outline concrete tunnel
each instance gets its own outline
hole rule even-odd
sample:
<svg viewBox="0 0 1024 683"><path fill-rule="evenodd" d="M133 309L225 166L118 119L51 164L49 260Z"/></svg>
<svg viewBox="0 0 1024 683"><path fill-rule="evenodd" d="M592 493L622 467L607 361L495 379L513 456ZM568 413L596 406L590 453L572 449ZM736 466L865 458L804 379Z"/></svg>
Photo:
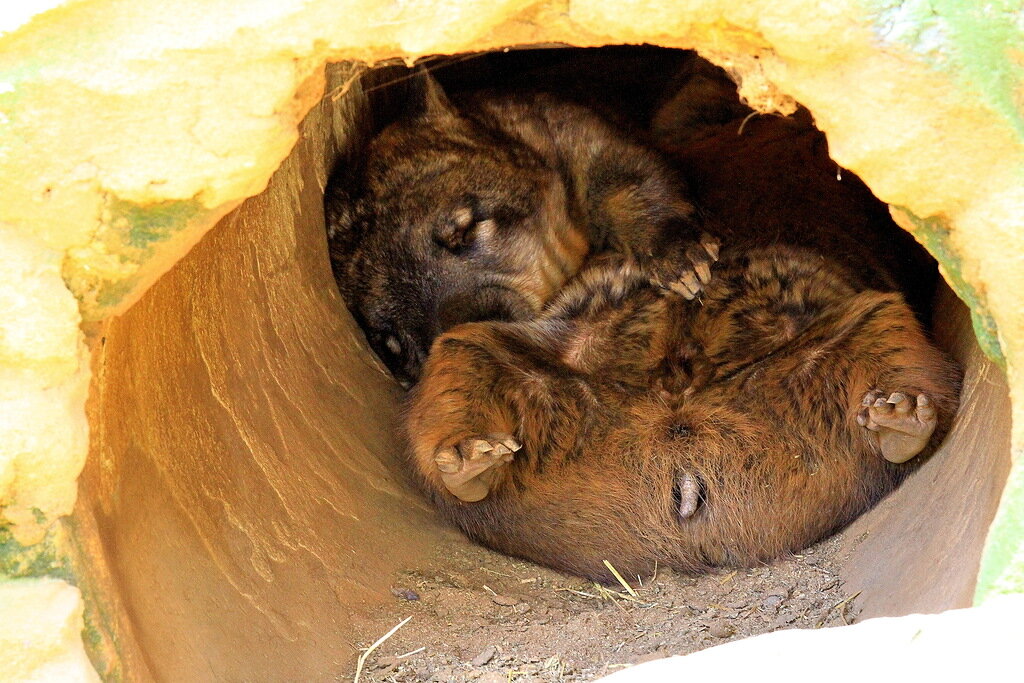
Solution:
<svg viewBox="0 0 1024 683"><path fill-rule="evenodd" d="M323 189L332 164L364 125L358 63L528 45L650 43L693 49L740 75L740 93L759 111L784 111L796 100L810 108L838 163L857 172L937 259L947 283L934 304L934 335L967 370L961 412L942 449L902 487L843 533L846 582L861 595L862 617L942 611L979 603L987 589L1013 593L1012 570L989 538L1013 548L1020 466L1013 466L1017 344L1024 340L1024 313L1013 299L1024 232L1003 218L1020 212L1023 137L992 97L966 97L967 60L944 71L920 57L906 33L879 29L899 19L856 4L798 26L785 17L807 3L758 3L738 10L713 1L638 7L510 2L484 10L470 2L418 3L438 10L410 18L384 3L355 2L342 22L335 3L309 2L291 12L268 3L187 4L176 31L159 31L156 5L129 12L112 0L90 0L53 7L0 36L7 49L0 68L16 97L1 100L12 139L3 162L6 201L0 238L12 256L0 272L0 298L13 312L0 328L0 396L7 404L1 455L0 498L7 526L0 552L8 627L0 627L0 647L15 652L13 673L57 672L83 680L266 679L347 676L357 653L350 637L353 616L389 598L391 578L431 549L467 542L437 519L402 471L396 428L402 392L373 357L332 283L323 225Z"/></svg>

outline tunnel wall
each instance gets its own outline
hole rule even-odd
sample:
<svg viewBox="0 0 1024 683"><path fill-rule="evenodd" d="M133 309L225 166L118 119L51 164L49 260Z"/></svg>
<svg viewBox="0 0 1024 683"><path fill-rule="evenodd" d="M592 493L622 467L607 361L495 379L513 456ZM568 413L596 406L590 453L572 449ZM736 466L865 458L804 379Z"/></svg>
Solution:
<svg viewBox="0 0 1024 683"><path fill-rule="evenodd" d="M90 421L94 432L75 517L80 539L90 537L82 568L102 557L88 595L116 593L118 604L91 618L111 652L106 661L128 678L174 679L197 672L233 679L344 676L356 654L347 636L351 614L390 598L388 579L413 565L426 547L460 542L440 525L409 486L396 436L399 394L394 382L382 371L333 287L322 226L322 193L326 170L337 149L331 131L361 130L358 84L347 101L326 99L304 120L298 145L262 193L229 214L123 316L89 328L93 351ZM945 287L934 315L940 341L966 368L964 408L943 448L900 489L845 534L845 577L868 616L942 611L971 604L985 535L1009 467L1009 400L1002 371L979 350L965 306ZM344 83L346 71L338 69L329 80Z"/></svg>
<svg viewBox="0 0 1024 683"><path fill-rule="evenodd" d="M323 186L333 153L332 118L346 119L328 98L305 118L299 143L262 193L231 213L124 314L95 328L90 414L94 432L75 518L92 517L97 547L122 608L104 620L112 644L136 652L129 679L135 679L141 666L161 680L208 676L230 680L285 680L295 675L331 677L346 674L354 653L347 616L360 606L381 600L397 568L444 535L423 501L409 490L397 453L399 391L369 352L335 288L327 261L322 206Z"/></svg>
<svg viewBox="0 0 1024 683"><path fill-rule="evenodd" d="M400 5L369 0L346 2L181 2L171 28L156 4L110 0L43 4L49 11L0 24L0 247L8 257L0 266L0 505L6 525L0 543L7 590L36 590L28 576L53 573L52 564L22 571L25 554L58 552L77 541L54 524L74 505L76 481L88 448L85 406L91 360L78 320L103 321L123 312L245 198L259 193L298 139L298 124L326 90L321 66L329 60L365 60L558 41L581 45L647 41L675 47L693 47L734 72L748 101L764 110L787 110L795 99L811 108L838 162L859 174L882 199L900 207L902 222L940 258L947 279L971 306L974 327L985 349L1007 368L1015 418L1014 453L1024 441L1018 360L1024 339L1024 307L1019 298L1024 232L1020 230L1024 165L1020 61L1008 49L1022 41L1018 6L1011 2L985 4L849 1L822 6L806 1L736 3L717 0L662 3L591 0L571 3L420 0ZM1024 467L1016 465L991 535L977 595L1020 590ZM46 609L40 601L38 615L0 613L6 623L42 623ZM326 87L333 101L344 96L345 82Z"/></svg>

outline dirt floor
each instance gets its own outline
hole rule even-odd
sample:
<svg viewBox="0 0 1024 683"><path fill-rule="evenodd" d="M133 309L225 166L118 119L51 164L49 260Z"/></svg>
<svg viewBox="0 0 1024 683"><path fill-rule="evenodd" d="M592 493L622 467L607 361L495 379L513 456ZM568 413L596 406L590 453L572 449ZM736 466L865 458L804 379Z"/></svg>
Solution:
<svg viewBox="0 0 1024 683"><path fill-rule="evenodd" d="M359 681L472 681L479 683L546 681L588 681L629 666L660 657L692 652L735 639L787 628L819 628L854 622L857 612L856 596L846 594L839 576L838 540L833 538L774 565L697 577L682 576L663 568L654 576L624 577L634 595L623 586L604 587L458 541L422 566L398 576L393 585L394 601L366 616L354 636L362 652L402 622L402 626L365 656Z"/></svg>

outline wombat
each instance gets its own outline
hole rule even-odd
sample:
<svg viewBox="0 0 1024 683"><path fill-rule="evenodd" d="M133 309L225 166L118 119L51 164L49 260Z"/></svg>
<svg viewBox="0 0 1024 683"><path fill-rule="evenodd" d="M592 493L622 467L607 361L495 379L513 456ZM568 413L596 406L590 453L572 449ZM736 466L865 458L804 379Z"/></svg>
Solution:
<svg viewBox="0 0 1024 683"><path fill-rule="evenodd" d="M591 110L544 93L474 93L452 103L431 76L423 72L420 105L383 130L371 142L360 163L340 164L325 193L331 261L339 288L372 347L399 380L408 386L416 379L433 338L457 324L478 320L521 320L535 317L592 253L612 251L625 255L651 282L691 298L708 282L718 243L701 229L682 179L657 153L627 137Z"/></svg>
<svg viewBox="0 0 1024 683"><path fill-rule="evenodd" d="M413 470L434 504L469 535L494 549L598 580L612 579L604 559L626 574L647 571L657 562L687 572L764 562L804 547L847 524L897 485L944 438L957 411L961 371L928 337L922 321L934 282L934 268L860 182L828 159L827 146L805 112L794 118L753 116L737 102L699 115L700 135L659 136L690 180L705 227L722 237L721 259L694 300L658 288L628 260L611 252L596 257L555 294L540 315L515 321L475 322L454 327L436 339L408 403L407 428ZM679 102L670 100L659 114L665 122ZM706 93L717 73L699 87ZM679 126L693 125L683 114Z"/></svg>

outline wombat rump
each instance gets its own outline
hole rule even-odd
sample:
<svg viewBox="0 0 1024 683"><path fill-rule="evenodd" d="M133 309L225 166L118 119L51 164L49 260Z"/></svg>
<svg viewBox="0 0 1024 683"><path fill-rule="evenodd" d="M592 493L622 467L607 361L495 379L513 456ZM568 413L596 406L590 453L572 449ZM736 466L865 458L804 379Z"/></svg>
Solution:
<svg viewBox="0 0 1024 683"><path fill-rule="evenodd" d="M615 258L589 268L560 292L545 314L534 321L469 323L439 336L427 359L421 381L410 394L407 426L415 472L434 503L470 536L495 549L598 580L610 579L604 560L631 574L650 570L655 562L689 572L761 562L804 547L849 522L897 485L909 470L906 460L932 452L947 432L958 405L960 372L928 339L900 294L853 287L822 259L799 248L770 247L733 253L727 247L701 302L666 295Z"/></svg>

